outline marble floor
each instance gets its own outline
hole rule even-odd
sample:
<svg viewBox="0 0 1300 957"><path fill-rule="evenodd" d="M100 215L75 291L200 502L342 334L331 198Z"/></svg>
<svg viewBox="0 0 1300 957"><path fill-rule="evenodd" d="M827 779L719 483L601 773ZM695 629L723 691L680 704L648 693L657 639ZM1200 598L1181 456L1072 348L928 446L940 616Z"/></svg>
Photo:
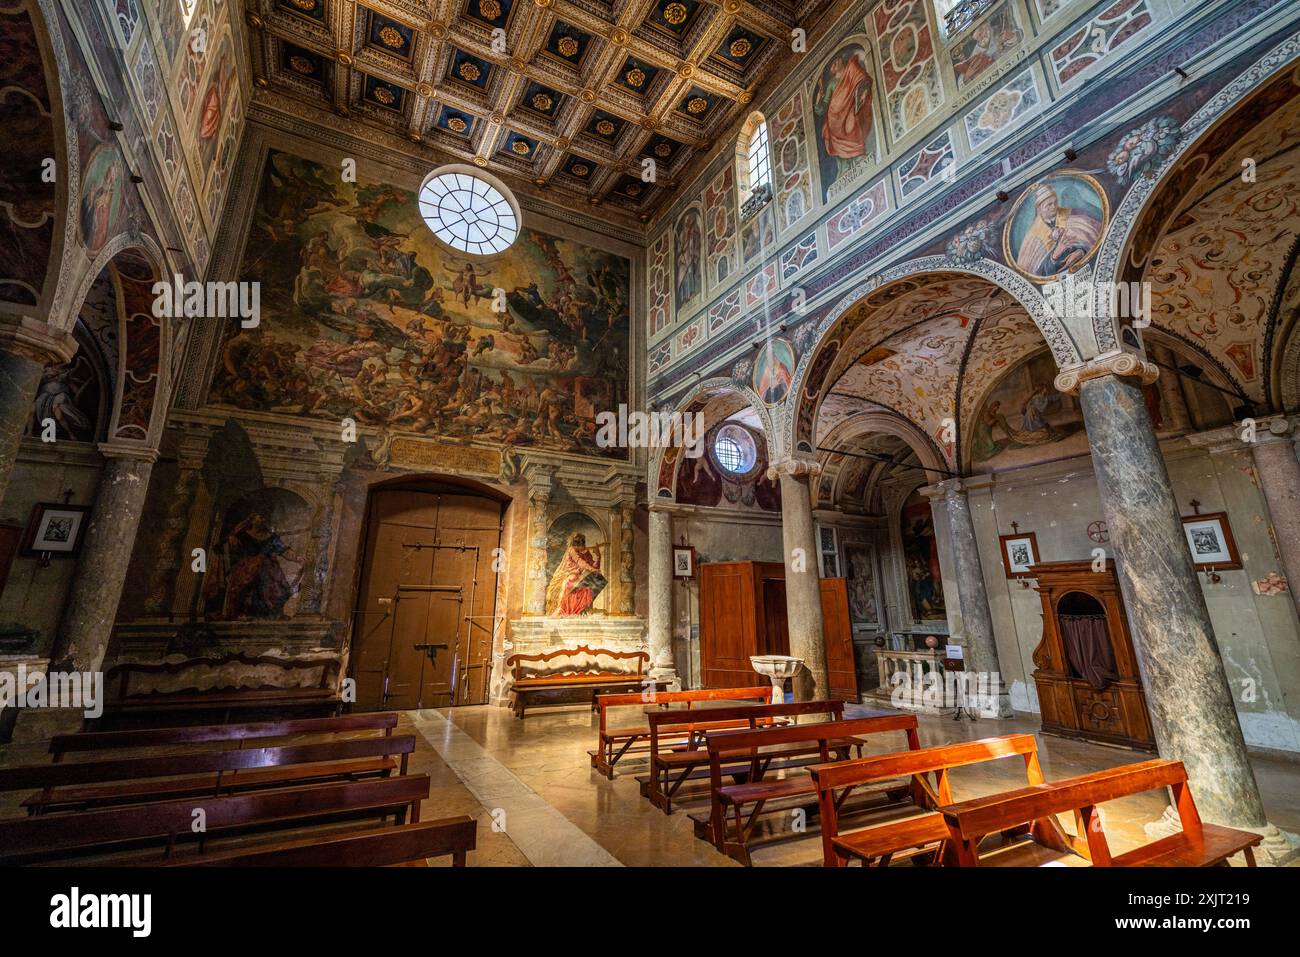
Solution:
<svg viewBox="0 0 1300 957"><path fill-rule="evenodd" d="M585 704L539 707L521 721L508 709L490 706L404 712L396 730L418 736L409 770L431 776L431 796L422 806L423 821L467 813L479 821L477 850L470 855L470 866L741 866L694 836L691 816L708 803L688 798L668 816L640 796L636 776L645 771L645 760L629 756L617 765L617 777L608 780L591 769L588 753L596 741L596 717ZM754 866L817 866L822 860L815 816L809 818L806 832L795 832L795 817L788 812L764 817L752 855ZM1040 761L1048 781L1145 758L1141 753L1038 734ZM1252 761L1271 822L1287 831L1300 832L1300 761L1258 756ZM927 746L1014 732L1038 732L1037 716L1021 715L1006 721L961 721L922 715L919 720L922 745ZM1105 822L1114 852L1145 842L1142 825L1160 817L1165 797L1157 792L1105 805ZM1013 758L956 770L953 775L954 795L964 799L1024 785L1023 763ZM0 766L48 761L42 745L0 745ZM883 754L906 746L901 734L879 735L866 750ZM0 793L0 816L19 814L23 792ZM845 717L870 713L866 707L848 706ZM1016 863L1045 863L1049 859L1033 855ZM1078 859L1051 860L1070 866Z"/></svg>
<svg viewBox="0 0 1300 957"><path fill-rule="evenodd" d="M426 820L443 814L438 794L455 795L455 807L446 807L446 813L467 813L463 790L480 803L480 864L647 866L740 866L694 836L690 815L707 804L689 801L667 816L640 797L635 777L644 771L646 763L625 757L614 780L607 780L590 767L588 754L596 739L596 718L585 705L541 707L520 721L507 709L486 706L413 712L405 716L424 739L419 754L425 762L424 742L442 765L464 785L435 791L432 809L426 805ZM1141 753L1038 734L1040 761L1048 781L1144 759ZM814 818L805 834L794 833L792 815L766 817L764 831L752 855L754 866L820 865L821 851ZM1253 764L1271 822L1288 831L1300 832L1300 762L1257 756ZM1120 852L1147 841L1141 826L1160 817L1166 803L1162 792L1155 792L1105 805L1105 822L1113 851ZM927 746L1014 732L1038 732L1038 717L1024 714L1008 721L961 721L923 715L919 717L922 745ZM1024 785L1023 763L1011 758L955 771L952 779L956 798L964 799ZM881 754L905 746L900 735L882 735L867 751ZM869 711L849 706L845 717Z"/></svg>

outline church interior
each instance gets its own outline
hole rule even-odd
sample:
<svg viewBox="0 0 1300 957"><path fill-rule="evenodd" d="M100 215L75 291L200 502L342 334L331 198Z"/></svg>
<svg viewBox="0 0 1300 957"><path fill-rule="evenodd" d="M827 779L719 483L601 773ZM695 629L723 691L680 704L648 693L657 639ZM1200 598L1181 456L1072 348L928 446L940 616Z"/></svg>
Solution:
<svg viewBox="0 0 1300 957"><path fill-rule="evenodd" d="M0 650L0 863L16 866L845 867L1258 867L1300 864L1300 5L1288 0L5 0L0 12Z"/></svg>

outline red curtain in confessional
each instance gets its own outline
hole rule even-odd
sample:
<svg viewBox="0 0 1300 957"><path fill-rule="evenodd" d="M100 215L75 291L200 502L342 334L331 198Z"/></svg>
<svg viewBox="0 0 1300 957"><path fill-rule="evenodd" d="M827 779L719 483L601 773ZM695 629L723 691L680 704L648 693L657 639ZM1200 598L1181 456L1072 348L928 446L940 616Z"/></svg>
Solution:
<svg viewBox="0 0 1300 957"><path fill-rule="evenodd" d="M1073 672L1085 680L1096 690L1103 690L1110 682L1118 679L1113 651L1104 615L1062 615L1057 618L1067 658Z"/></svg>

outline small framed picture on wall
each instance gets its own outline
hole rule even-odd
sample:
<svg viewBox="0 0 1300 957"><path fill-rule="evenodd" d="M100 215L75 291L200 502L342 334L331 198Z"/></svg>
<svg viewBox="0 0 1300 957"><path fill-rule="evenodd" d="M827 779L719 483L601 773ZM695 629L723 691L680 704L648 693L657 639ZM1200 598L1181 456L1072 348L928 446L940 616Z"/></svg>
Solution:
<svg viewBox="0 0 1300 957"><path fill-rule="evenodd" d="M1205 569L1225 570L1240 569L1242 565L1226 514L1222 512L1182 517L1185 535L1198 572Z"/></svg>
<svg viewBox="0 0 1300 957"><path fill-rule="evenodd" d="M79 552L88 515L91 510L89 506L68 505L57 503L39 503L34 506L25 537L22 554L28 556L36 556L45 554L61 556L74 556Z"/></svg>
<svg viewBox="0 0 1300 957"><path fill-rule="evenodd" d="M684 545L673 545L672 550L673 578L678 579L694 579L696 571L696 551L694 546Z"/></svg>
<svg viewBox="0 0 1300 957"><path fill-rule="evenodd" d="M1030 567L1040 561L1035 532L1000 535L1003 562L1007 578L1022 578L1031 576Z"/></svg>

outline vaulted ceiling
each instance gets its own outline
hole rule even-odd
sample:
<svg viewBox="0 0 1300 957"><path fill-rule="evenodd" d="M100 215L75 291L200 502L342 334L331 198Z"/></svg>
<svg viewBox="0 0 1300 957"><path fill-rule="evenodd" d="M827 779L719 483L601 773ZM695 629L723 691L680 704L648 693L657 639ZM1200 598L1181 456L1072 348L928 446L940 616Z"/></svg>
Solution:
<svg viewBox="0 0 1300 957"><path fill-rule="evenodd" d="M331 113L381 128L501 175L647 218L746 108L759 84L788 56L792 28L809 24L830 5L830 0L765 0L761 4L732 0L346 0L247 0L255 79L265 101L291 105L304 118L329 123ZM654 183L642 181L643 159L655 159Z"/></svg>

